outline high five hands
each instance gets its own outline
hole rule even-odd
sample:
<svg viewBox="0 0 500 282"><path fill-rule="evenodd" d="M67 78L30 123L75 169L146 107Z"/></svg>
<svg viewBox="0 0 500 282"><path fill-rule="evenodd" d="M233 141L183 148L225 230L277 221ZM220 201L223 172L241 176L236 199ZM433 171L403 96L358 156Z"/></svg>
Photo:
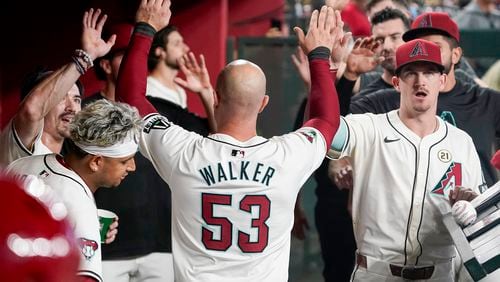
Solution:
<svg viewBox="0 0 500 282"><path fill-rule="evenodd" d="M334 11L331 7L323 6L320 11L316 10L312 13L307 34L299 27L294 28L298 38L299 44L305 54L307 54L316 48L322 46L328 48L331 53L334 49L337 53L340 47L347 45L348 37L345 36L343 29L344 24L341 18L339 11ZM336 56L331 57L335 60Z"/></svg>

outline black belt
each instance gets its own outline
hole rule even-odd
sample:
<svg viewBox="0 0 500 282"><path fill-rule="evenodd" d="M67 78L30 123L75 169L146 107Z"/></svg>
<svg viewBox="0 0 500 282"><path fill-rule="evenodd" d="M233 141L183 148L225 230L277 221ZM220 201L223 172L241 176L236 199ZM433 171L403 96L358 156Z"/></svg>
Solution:
<svg viewBox="0 0 500 282"><path fill-rule="evenodd" d="M423 280L430 279L433 273L435 267L433 266L422 267L408 266L401 266L389 264L390 270L393 276L402 277L400 278L411 280ZM367 259L365 255L356 254L356 261L359 266L367 269Z"/></svg>

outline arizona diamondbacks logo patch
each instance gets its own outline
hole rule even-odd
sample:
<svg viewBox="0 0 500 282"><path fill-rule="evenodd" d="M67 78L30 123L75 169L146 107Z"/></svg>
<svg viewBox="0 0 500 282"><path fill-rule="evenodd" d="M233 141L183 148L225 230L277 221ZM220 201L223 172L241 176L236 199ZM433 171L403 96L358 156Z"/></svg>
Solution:
<svg viewBox="0 0 500 282"><path fill-rule="evenodd" d="M316 132L312 130L305 132L303 131L299 133L303 135L304 135L309 142L312 143L313 143L314 139L316 139Z"/></svg>
<svg viewBox="0 0 500 282"><path fill-rule="evenodd" d="M157 115L148 120L148 121L144 127L143 131L146 133L150 133L151 130L164 130L170 127L170 123L165 117L158 115Z"/></svg>
<svg viewBox="0 0 500 282"><path fill-rule="evenodd" d="M441 195L447 197L451 191L457 186L462 186L462 179L461 164L459 163L451 162L451 163L447 170L444 174L439 182L434 188L431 192L432 194Z"/></svg>
<svg viewBox="0 0 500 282"><path fill-rule="evenodd" d="M95 254L95 253L98 248L98 244L96 241L84 238L78 238L78 245L80 246L80 250L81 252L84 256L86 260L90 260Z"/></svg>

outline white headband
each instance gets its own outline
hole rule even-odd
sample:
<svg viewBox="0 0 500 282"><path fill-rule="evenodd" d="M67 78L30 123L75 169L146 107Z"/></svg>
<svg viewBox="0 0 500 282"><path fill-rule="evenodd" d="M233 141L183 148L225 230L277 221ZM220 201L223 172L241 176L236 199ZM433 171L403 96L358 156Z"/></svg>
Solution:
<svg viewBox="0 0 500 282"><path fill-rule="evenodd" d="M74 144L84 151L90 154L104 156L104 157L119 158L126 157L136 153L138 149L138 143L134 135L131 130L127 135L122 141L110 146L105 147L92 145L86 145L75 141Z"/></svg>

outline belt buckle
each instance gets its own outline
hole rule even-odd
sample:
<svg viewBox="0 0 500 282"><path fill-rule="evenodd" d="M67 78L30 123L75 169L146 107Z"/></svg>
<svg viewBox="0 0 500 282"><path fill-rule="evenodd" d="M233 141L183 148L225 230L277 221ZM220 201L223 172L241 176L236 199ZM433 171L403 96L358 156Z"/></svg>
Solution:
<svg viewBox="0 0 500 282"><path fill-rule="evenodd" d="M404 265L406 266L402 266L401 273L401 278L406 279L413 279L415 275L415 269L417 269L417 267L409 265Z"/></svg>

